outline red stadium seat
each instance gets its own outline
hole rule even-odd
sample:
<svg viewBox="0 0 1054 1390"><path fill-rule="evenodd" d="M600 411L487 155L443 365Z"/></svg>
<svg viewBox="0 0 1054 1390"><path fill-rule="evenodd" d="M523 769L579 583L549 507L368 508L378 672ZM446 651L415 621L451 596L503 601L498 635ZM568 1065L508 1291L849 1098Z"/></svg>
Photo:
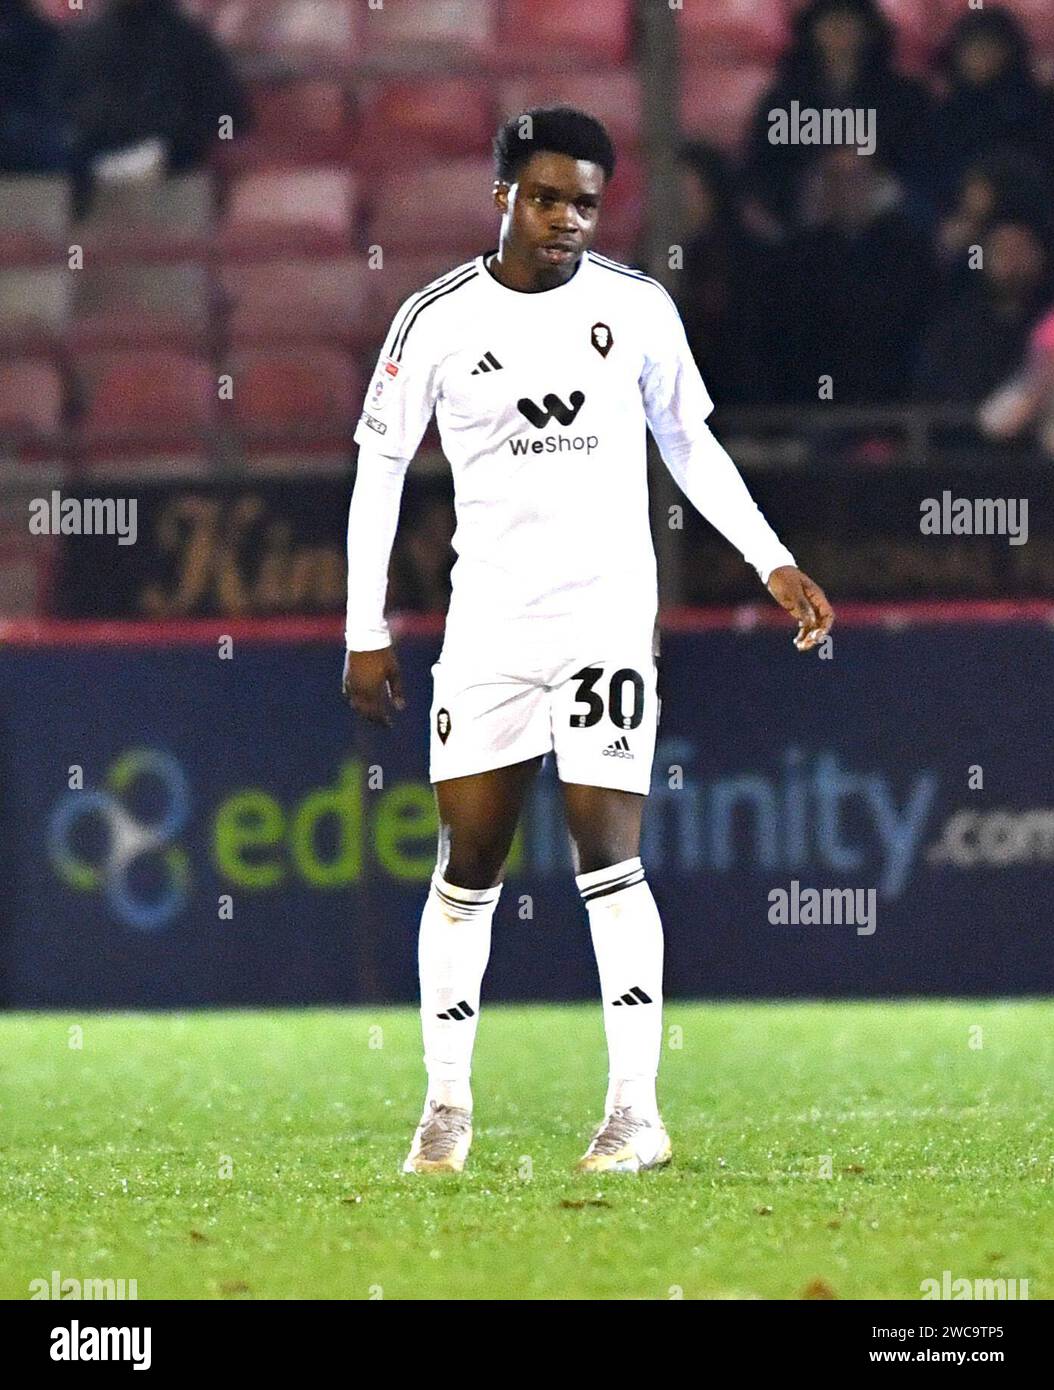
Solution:
<svg viewBox="0 0 1054 1390"><path fill-rule="evenodd" d="M359 87L359 122L351 152L355 165L383 167L391 166L395 150L400 161L430 161L440 157L456 157L488 152L496 123L491 84L476 79L459 77L439 78L428 77L366 82Z"/></svg>
<svg viewBox="0 0 1054 1390"><path fill-rule="evenodd" d="M619 159L612 182L605 192L596 249L610 255L615 248L637 245L642 232L645 201L645 170L639 160L623 156Z"/></svg>
<svg viewBox="0 0 1054 1390"><path fill-rule="evenodd" d="M349 442L361 404L361 381L353 359L338 350L315 348L308 350L261 351L236 353L226 368L233 378L233 396L229 406L231 422L239 435L246 441L274 445L291 438L330 447L337 441Z"/></svg>
<svg viewBox="0 0 1054 1390"><path fill-rule="evenodd" d="M16 526L9 526L0 519L0 611L6 619L35 617L47 612L52 582L52 573L61 541L55 537L28 535L24 513L21 508ZM61 471L52 470L50 474L37 480L38 474L34 471L34 486L43 488L60 485L62 481Z"/></svg>
<svg viewBox="0 0 1054 1390"><path fill-rule="evenodd" d="M64 393L62 377L52 363L36 360L6 362L0 372L0 450L12 439L55 437L61 432L63 421Z"/></svg>
<svg viewBox="0 0 1054 1390"><path fill-rule="evenodd" d="M70 0L33 0L33 7L54 23L66 23L80 25L103 14L108 7L110 0L85 0L77 7L70 6Z"/></svg>
<svg viewBox="0 0 1054 1390"><path fill-rule="evenodd" d="M689 0L678 13L682 61L688 64L703 60L732 59L773 62L783 50L789 38L788 17L778 0L704 0L700 4Z"/></svg>
<svg viewBox="0 0 1054 1390"><path fill-rule="evenodd" d="M370 318L366 370L371 373L374 365L373 358L377 353L399 307L407 298L470 257L474 252L458 256L442 247L423 252L396 250L385 254L383 268L370 272L373 290L368 303ZM497 246L496 221L491 238L477 248L478 253Z"/></svg>
<svg viewBox="0 0 1054 1390"><path fill-rule="evenodd" d="M205 360L171 350L105 353L78 359L77 367L84 412L79 428L80 439L88 449L102 450L122 446L176 449L199 443L214 423L217 398L217 373Z"/></svg>
<svg viewBox="0 0 1054 1390"><path fill-rule="evenodd" d="M632 0L534 0L505 0L500 7L499 50L496 62L502 67L526 70L539 67L570 68L585 65L596 67L624 62L629 58L632 10Z"/></svg>
<svg viewBox="0 0 1054 1390"><path fill-rule="evenodd" d="M254 124L250 133L220 152L224 166L238 168L342 163L347 158L353 131L347 92L341 83L322 79L287 80L256 83L251 94Z"/></svg>
<svg viewBox="0 0 1054 1390"><path fill-rule="evenodd" d="M219 41L239 55L275 57L302 70L308 67L346 67L358 57L357 27L360 13L366 9L352 0L212 0L203 14Z"/></svg>
<svg viewBox="0 0 1054 1390"><path fill-rule="evenodd" d="M66 180L48 176L7 176L0 179L0 263L53 263L57 253L66 244L69 215L69 192Z"/></svg>
<svg viewBox="0 0 1054 1390"><path fill-rule="evenodd" d="M917 0L879 0L880 8L895 25L897 34L896 54L899 65L905 70L919 76L928 75L933 56L941 37L942 27L939 6L920 5ZM963 4L960 13L966 8Z"/></svg>
<svg viewBox="0 0 1054 1390"><path fill-rule="evenodd" d="M434 70L436 59L462 58L478 60L491 52L496 36L495 11L497 0L399 0L396 4L390 1L378 9L363 8L360 33L364 52L371 65L379 64L393 71L409 67Z"/></svg>
<svg viewBox="0 0 1054 1390"><path fill-rule="evenodd" d="M706 140L728 150L738 146L750 123L755 107L772 80L771 69L765 65L719 63L685 67L681 76L681 125L686 136Z"/></svg>
<svg viewBox="0 0 1054 1390"><path fill-rule="evenodd" d="M504 79L499 88L499 119L506 119L534 106L568 104L590 112L605 124L620 152L639 146L641 131L641 101L640 78L629 66L602 73L561 73L520 75Z"/></svg>
<svg viewBox="0 0 1054 1390"><path fill-rule="evenodd" d="M211 237L214 223L214 198L211 175L202 171L163 179L131 183L98 183L88 217L73 231L73 239L86 247L86 262L165 259L203 253Z"/></svg>
<svg viewBox="0 0 1054 1390"><path fill-rule="evenodd" d="M370 271L364 256L334 260L272 261L256 266L226 266L220 279L228 313L228 338L236 344L285 342L329 339L346 343L369 341L368 300L378 273Z"/></svg>
<svg viewBox="0 0 1054 1390"><path fill-rule="evenodd" d="M492 201L493 165L490 159L475 158L435 163L417 170L395 167L381 178L369 224L369 241L385 248L447 248L456 259L460 251L476 252L496 241L496 211Z"/></svg>
<svg viewBox="0 0 1054 1390"><path fill-rule="evenodd" d="M63 335L68 320L76 273L65 269L21 269L0 272L0 347L10 353L40 350L54 345Z"/></svg>
<svg viewBox="0 0 1054 1390"><path fill-rule="evenodd" d="M355 183L352 175L342 168L319 169L245 174L235 182L220 242L225 253L250 257L284 251L294 253L339 254L351 244L355 210Z"/></svg>
<svg viewBox="0 0 1054 1390"><path fill-rule="evenodd" d="M204 350L210 341L213 293L206 270L197 264L91 268L91 265L74 278L73 313L66 341L75 349L140 344L173 345Z"/></svg>

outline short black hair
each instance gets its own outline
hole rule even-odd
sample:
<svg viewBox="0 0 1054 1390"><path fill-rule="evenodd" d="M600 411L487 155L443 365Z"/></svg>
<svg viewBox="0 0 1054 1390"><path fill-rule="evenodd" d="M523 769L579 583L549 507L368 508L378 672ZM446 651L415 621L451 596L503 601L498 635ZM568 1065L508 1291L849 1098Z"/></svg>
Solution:
<svg viewBox="0 0 1054 1390"><path fill-rule="evenodd" d="M509 119L499 129L493 143L497 177L502 182L513 183L521 167L531 156L542 151L567 155L575 159L595 163L603 169L606 179L610 179L615 168L616 158L614 146L607 131L600 121L583 111L570 106L535 107Z"/></svg>

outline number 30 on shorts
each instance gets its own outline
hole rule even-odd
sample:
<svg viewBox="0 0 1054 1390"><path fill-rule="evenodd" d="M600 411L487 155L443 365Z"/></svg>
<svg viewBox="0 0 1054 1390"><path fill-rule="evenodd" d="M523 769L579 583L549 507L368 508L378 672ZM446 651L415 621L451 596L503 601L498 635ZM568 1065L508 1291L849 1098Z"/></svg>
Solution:
<svg viewBox="0 0 1054 1390"><path fill-rule="evenodd" d="M586 712L572 712L569 722L572 728L590 728L602 720L606 711L616 727L623 730L637 729L643 719L645 700L645 682L640 672L631 668L619 668L613 672L608 683L607 702L596 688L605 675L603 667L589 666L573 674L570 679L579 683L574 695L574 703L588 706Z"/></svg>

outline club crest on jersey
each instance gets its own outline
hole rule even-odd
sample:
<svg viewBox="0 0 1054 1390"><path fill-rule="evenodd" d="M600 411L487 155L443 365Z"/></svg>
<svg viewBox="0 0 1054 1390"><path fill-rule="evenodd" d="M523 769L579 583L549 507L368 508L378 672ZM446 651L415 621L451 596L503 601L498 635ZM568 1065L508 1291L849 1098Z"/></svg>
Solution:
<svg viewBox="0 0 1054 1390"><path fill-rule="evenodd" d="M442 708L437 711L436 722L437 733L441 742L445 745L451 731L451 720L449 712L446 708Z"/></svg>
<svg viewBox="0 0 1054 1390"><path fill-rule="evenodd" d="M606 358L613 344L613 335L609 326L601 322L596 322L591 329L591 341L594 348L599 352L602 357Z"/></svg>

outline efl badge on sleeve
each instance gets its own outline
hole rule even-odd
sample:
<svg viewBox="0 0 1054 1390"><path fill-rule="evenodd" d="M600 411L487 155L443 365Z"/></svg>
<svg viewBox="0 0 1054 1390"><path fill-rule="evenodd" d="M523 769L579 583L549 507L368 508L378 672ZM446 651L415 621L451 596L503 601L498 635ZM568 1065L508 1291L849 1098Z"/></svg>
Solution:
<svg viewBox="0 0 1054 1390"><path fill-rule="evenodd" d="M451 722L450 715L447 709L442 708L437 711L437 733L444 746L451 731Z"/></svg>
<svg viewBox="0 0 1054 1390"><path fill-rule="evenodd" d="M592 344L602 357L606 358L613 344L613 335L608 325L598 322L593 325L591 331L591 340Z"/></svg>

